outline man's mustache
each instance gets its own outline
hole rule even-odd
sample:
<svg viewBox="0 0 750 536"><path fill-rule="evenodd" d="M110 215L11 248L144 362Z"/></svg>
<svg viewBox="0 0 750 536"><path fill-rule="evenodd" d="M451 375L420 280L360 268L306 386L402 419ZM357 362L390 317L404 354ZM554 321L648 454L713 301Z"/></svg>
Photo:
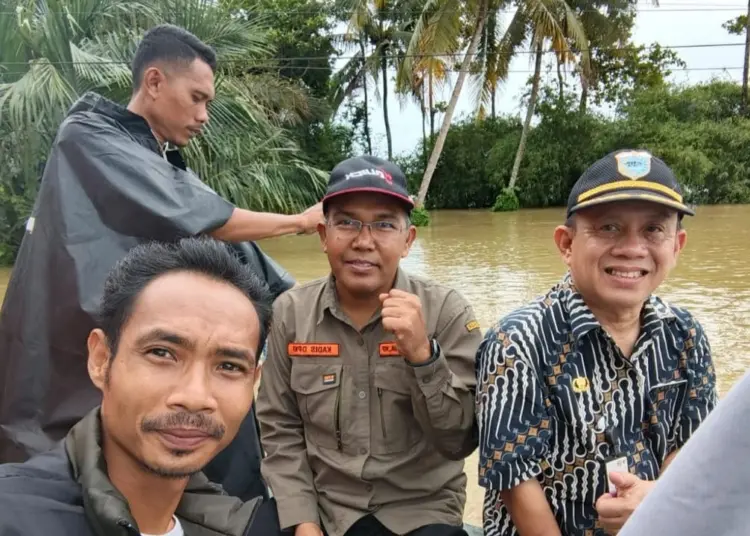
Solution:
<svg viewBox="0 0 750 536"><path fill-rule="evenodd" d="M198 431L218 440L222 439L226 431L225 427L210 417L202 413L194 413L183 411L143 419L140 429L144 432L167 432L171 429L190 429Z"/></svg>

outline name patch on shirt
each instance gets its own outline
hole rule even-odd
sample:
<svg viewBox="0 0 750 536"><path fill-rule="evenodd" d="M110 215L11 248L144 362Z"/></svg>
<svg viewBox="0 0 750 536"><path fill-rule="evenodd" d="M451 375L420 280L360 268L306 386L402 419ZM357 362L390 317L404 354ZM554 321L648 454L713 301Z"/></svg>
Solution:
<svg viewBox="0 0 750 536"><path fill-rule="evenodd" d="M292 342L288 344L288 355L295 357L339 357L339 344L335 343L321 343L319 342L307 343Z"/></svg>
<svg viewBox="0 0 750 536"><path fill-rule="evenodd" d="M399 357L401 355L395 342L387 342L379 344L379 353L380 357Z"/></svg>

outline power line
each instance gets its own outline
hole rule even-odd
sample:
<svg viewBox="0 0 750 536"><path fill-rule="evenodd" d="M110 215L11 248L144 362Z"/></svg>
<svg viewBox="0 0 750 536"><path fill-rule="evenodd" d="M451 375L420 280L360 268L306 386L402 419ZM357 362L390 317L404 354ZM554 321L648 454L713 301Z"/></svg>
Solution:
<svg viewBox="0 0 750 536"><path fill-rule="evenodd" d="M694 67L676 68L670 69L673 75L682 72L739 71L745 69L741 66L719 66L715 67ZM256 65L255 68L262 69L273 69L282 68L286 70L316 71L321 70L329 70L325 67L307 66L290 66L268 65ZM465 72L469 74L480 74L482 71L470 70L463 71L459 68L447 68L446 72L457 73ZM0 71L0 78L4 75L24 75L29 71ZM536 71L530 70L509 70L507 74L532 74Z"/></svg>
<svg viewBox="0 0 750 536"><path fill-rule="evenodd" d="M735 47L745 46L745 42L736 42L734 43L715 43L672 45L659 45L661 49L668 50ZM439 58L462 57L466 54L462 52L440 54L430 53L384 55L387 60L398 60L406 58ZM280 62L293 61L350 60L359 58L359 55L351 56L335 56L299 56L281 57L274 60ZM45 64L56 65L129 65L131 62L114 60L102 60L100 61L46 61ZM574 50L568 49L567 52L579 53L597 51L611 51L624 50L629 47L596 47L589 49ZM254 60L236 59L219 60L219 64L239 64L252 67ZM3 61L0 65L14 65L18 66L29 65L31 62L17 62ZM533 54L537 52L532 49L514 51L517 54ZM552 54L556 51L545 51L545 54ZM269 60L261 60L266 62Z"/></svg>
<svg viewBox="0 0 750 536"><path fill-rule="evenodd" d="M676 4L662 4L666 7L637 7L633 10L639 13L663 13L686 12L715 12L746 11L748 6L724 4L720 5L712 4ZM255 15L279 15L296 14L319 15L322 10L306 9L273 10L265 9L253 10L253 9L244 10L246 14ZM392 9L380 10L376 13L387 15L392 14L419 14L423 11L417 8L411 9ZM70 16L95 14L91 12L44 11L43 15L50 14ZM515 13L515 9L499 9L494 13L503 14ZM593 7L577 11L578 13L595 12L603 12ZM17 15L16 11L0 11L0 15ZM463 12L463 10L444 10L448 13ZM684 7L672 7L674 6L686 6ZM37 16L36 12L31 15Z"/></svg>

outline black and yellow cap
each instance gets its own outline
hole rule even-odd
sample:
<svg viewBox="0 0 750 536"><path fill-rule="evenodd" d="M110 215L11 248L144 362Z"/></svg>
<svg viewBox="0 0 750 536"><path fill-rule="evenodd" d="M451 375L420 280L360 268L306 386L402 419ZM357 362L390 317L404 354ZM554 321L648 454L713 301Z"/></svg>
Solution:
<svg viewBox="0 0 750 536"><path fill-rule="evenodd" d="M586 170L574 185L568 200L567 217L579 210L591 206L620 201L641 200L660 204L673 208L682 214L694 215L694 211L685 204L682 191L673 172L664 162L647 151L637 150L620 150L611 153L599 160Z"/></svg>

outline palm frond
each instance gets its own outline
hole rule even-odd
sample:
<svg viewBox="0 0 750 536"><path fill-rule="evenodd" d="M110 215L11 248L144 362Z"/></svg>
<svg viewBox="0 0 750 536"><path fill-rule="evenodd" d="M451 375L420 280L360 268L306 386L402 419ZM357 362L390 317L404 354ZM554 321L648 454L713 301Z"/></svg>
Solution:
<svg viewBox="0 0 750 536"><path fill-rule="evenodd" d="M421 56L426 54L437 56L455 53L458 49L462 29L460 13L461 3L457 0L427 0L415 26L405 56L403 68L406 72L414 72L415 64Z"/></svg>
<svg viewBox="0 0 750 536"><path fill-rule="evenodd" d="M497 21L498 11L493 11L489 16L483 30L484 34L477 53L478 66L476 74L472 76L471 82L474 99L477 104L477 114L479 118L486 116L486 107L491 101L496 91L499 80L498 68L499 54L497 53L500 39Z"/></svg>
<svg viewBox="0 0 750 536"><path fill-rule="evenodd" d="M99 90L117 85L125 87L131 83L131 74L127 64L120 63L104 57L88 52L74 43L69 43L73 67L78 81L77 88L79 93L95 89Z"/></svg>
<svg viewBox="0 0 750 536"><path fill-rule="evenodd" d="M569 6L565 0L558 0L562 5L564 9L566 26L567 26L567 37L573 41L574 46L580 50L581 58L579 62L582 68L584 79L590 79L591 73L590 51L589 40L582 24L573 9Z"/></svg>
<svg viewBox="0 0 750 536"><path fill-rule="evenodd" d="M77 97L75 90L54 66L48 61L43 59L30 62L28 71L19 79L12 83L0 84L0 124L7 118L11 124L20 129L27 125L34 124L42 118L52 123L59 122L66 111Z"/></svg>
<svg viewBox="0 0 750 536"><path fill-rule="evenodd" d="M497 75L499 80L503 81L507 80L510 64L518 49L526 42L527 36L527 30L530 25L530 20L524 4L516 10L503 36L498 45L497 52Z"/></svg>
<svg viewBox="0 0 750 536"><path fill-rule="evenodd" d="M350 97L365 81L363 76L362 53L357 51L347 62L343 68L333 75L331 82L331 87L334 88L330 97L329 102L334 115L346 98Z"/></svg>

